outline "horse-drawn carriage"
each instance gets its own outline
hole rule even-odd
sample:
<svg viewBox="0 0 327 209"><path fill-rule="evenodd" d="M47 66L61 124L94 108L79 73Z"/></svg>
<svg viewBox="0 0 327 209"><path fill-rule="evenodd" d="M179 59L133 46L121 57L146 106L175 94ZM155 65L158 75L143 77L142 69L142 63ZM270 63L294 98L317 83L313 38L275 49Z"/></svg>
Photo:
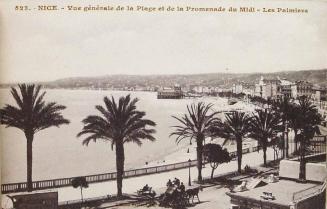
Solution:
<svg viewBox="0 0 327 209"><path fill-rule="evenodd" d="M183 206L187 205L188 201L188 197L186 193L186 192L181 191L177 186L172 186L168 187L164 194L161 195L159 199L160 205L161 206L172 207Z"/></svg>
<svg viewBox="0 0 327 209"><path fill-rule="evenodd" d="M153 198L156 196L156 193L153 189L152 191L152 187L143 187L142 189L138 190L137 189L137 194L140 196L148 197Z"/></svg>
<svg viewBox="0 0 327 209"><path fill-rule="evenodd" d="M160 196L159 201L161 206L170 207L182 207L187 205L190 204L190 198L192 198L192 204L195 196L196 198L197 196L198 202L200 202L198 194L200 190L202 190L203 189L199 186L194 186L190 188L186 189L186 191L184 191L180 190L177 186L174 185L167 188L166 192Z"/></svg>

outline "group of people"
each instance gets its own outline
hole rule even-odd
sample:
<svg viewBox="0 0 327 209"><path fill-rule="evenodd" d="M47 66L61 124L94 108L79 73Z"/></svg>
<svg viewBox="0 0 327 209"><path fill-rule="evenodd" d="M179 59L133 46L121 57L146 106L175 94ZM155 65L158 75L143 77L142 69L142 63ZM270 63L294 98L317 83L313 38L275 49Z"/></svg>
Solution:
<svg viewBox="0 0 327 209"><path fill-rule="evenodd" d="M185 187L183 183L184 182L182 182L177 178L175 177L173 181L172 181L169 179L166 185L168 188L175 187L177 187L178 190L184 193L185 191Z"/></svg>
<svg viewBox="0 0 327 209"><path fill-rule="evenodd" d="M174 190L176 190L182 193L186 192L185 191L185 186L179 179L175 177L173 181L170 180L172 179L169 179L166 185L167 187L167 191L165 191L169 193L172 192ZM143 193L147 192L151 192L152 188L147 185L149 184L146 184L142 189L137 192L141 192Z"/></svg>

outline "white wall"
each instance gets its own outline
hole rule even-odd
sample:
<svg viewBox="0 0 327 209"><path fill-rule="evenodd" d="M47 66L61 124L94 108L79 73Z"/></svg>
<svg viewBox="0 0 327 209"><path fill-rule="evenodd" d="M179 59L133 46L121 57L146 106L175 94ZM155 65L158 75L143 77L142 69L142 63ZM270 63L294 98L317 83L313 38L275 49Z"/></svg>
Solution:
<svg viewBox="0 0 327 209"><path fill-rule="evenodd" d="M296 179L300 178L299 177L299 171L300 165L298 161L282 160L281 162L280 160L280 165L279 176L282 177Z"/></svg>
<svg viewBox="0 0 327 209"><path fill-rule="evenodd" d="M306 180L323 182L326 177L327 177L327 173L326 169L325 164L313 163L306 163ZM286 160L281 160L280 165L279 176L282 177L294 179L298 179L299 177L300 162L296 161Z"/></svg>
<svg viewBox="0 0 327 209"><path fill-rule="evenodd" d="M327 176L326 168L325 164L310 163L306 163L306 178L307 180L318 181L323 182L324 180Z"/></svg>

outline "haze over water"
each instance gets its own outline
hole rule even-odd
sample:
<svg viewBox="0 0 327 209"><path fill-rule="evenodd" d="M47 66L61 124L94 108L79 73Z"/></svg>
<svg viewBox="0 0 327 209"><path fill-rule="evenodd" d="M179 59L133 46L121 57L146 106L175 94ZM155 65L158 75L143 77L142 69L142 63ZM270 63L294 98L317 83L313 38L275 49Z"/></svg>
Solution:
<svg viewBox="0 0 327 209"><path fill-rule="evenodd" d="M140 147L132 143L125 144L125 169L142 167L147 162L161 160L167 155L175 152L183 147L183 143L176 145L174 137L168 137L172 130L171 126L178 124L170 115L180 115L186 112L186 105L198 101L213 102L215 110L224 110L228 107L226 99L218 98L205 98L173 100L157 100L155 92L131 92L84 90L47 90L45 101L54 101L67 107L63 112L64 117L72 122L68 125L64 125L59 128L54 127L42 131L36 134L33 143L33 180L40 180L94 174L110 172L115 172L115 152L111 150L110 143L101 141L95 143L91 142L88 147L82 145L82 138L77 138L76 136L83 126L81 122L87 115L94 114L99 114L94 105L104 105L103 100L104 96L113 96L117 98L128 94L141 100L137 103L138 110L146 111L146 118L153 120L157 123L155 136L157 140L154 142L144 141L143 145ZM2 147L2 183L21 182L26 182L26 140L23 132L15 128L7 128L0 126L0 132ZM7 103L14 104L9 89L0 89L0 107ZM184 145L188 143L186 139Z"/></svg>

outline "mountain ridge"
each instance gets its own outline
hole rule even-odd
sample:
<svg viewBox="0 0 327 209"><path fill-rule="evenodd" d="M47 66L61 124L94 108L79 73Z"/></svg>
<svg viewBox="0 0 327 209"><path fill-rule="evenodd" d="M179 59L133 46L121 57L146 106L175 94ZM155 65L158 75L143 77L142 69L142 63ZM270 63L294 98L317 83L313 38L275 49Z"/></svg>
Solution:
<svg viewBox="0 0 327 209"><path fill-rule="evenodd" d="M70 88L89 87L102 88L115 87L119 88L126 87L133 87L138 86L142 87L149 86L171 86L177 84L184 86L191 85L216 86L228 87L232 85L233 83L242 82L249 84L254 84L263 76L268 79L280 77L280 78L284 78L293 82L297 80L306 80L314 84L323 86L327 86L327 69L321 69L317 70L286 71L266 73L264 72L246 73L212 73L190 74L181 74L137 75L117 74L111 75L76 77L69 77L47 82L34 82L48 87L57 88ZM14 84L1 84L1 86L9 86Z"/></svg>

